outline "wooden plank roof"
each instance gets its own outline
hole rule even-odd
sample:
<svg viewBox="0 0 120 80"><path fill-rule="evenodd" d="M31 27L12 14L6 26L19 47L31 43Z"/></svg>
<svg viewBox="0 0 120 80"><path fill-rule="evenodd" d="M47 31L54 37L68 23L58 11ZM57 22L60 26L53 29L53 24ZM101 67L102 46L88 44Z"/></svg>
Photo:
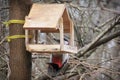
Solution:
<svg viewBox="0 0 120 80"><path fill-rule="evenodd" d="M67 11L65 5L66 4L35 4L37 3L33 4L29 14L26 18L25 23L23 27L23 28L28 29L42 29L43 31L48 30L46 31L50 32L59 31L55 28L57 28L60 18L63 17L64 32L65 31L71 31L69 30L70 26L70 21L68 13L67 15Z"/></svg>

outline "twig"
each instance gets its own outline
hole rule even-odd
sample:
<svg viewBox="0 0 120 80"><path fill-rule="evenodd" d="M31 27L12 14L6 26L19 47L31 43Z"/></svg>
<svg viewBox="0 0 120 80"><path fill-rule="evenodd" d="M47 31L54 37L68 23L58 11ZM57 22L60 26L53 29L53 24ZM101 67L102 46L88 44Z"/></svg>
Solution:
<svg viewBox="0 0 120 80"><path fill-rule="evenodd" d="M4 37L0 42L0 46L6 39L6 37Z"/></svg>
<svg viewBox="0 0 120 80"><path fill-rule="evenodd" d="M1 7L1 9L9 9L11 7L7 6L5 7Z"/></svg>
<svg viewBox="0 0 120 80"><path fill-rule="evenodd" d="M116 16L111 18L110 19L98 26L100 28L104 26L112 21L116 18Z"/></svg>
<svg viewBox="0 0 120 80"><path fill-rule="evenodd" d="M109 80L116 80L111 77L113 76L106 74L108 73L102 72L100 73L102 74L109 78Z"/></svg>
<svg viewBox="0 0 120 80"><path fill-rule="evenodd" d="M79 80L83 80L84 76L89 74L91 73L85 73L83 74L82 74Z"/></svg>
<svg viewBox="0 0 120 80"><path fill-rule="evenodd" d="M100 8L95 8L97 7L93 8L90 8L80 7L77 5L75 5L71 3L70 6L71 6L78 9L80 12L81 10L84 11L82 10L87 11L96 10L100 10Z"/></svg>
<svg viewBox="0 0 120 80"><path fill-rule="evenodd" d="M11 73L11 69L9 64L9 60L7 63L8 67L7 79L9 80L9 77Z"/></svg>
<svg viewBox="0 0 120 80"><path fill-rule="evenodd" d="M115 10L111 9L109 9L105 7L104 6L102 3L100 3L101 9L104 10L115 13L116 14L120 14L120 11Z"/></svg>
<svg viewBox="0 0 120 80"><path fill-rule="evenodd" d="M73 67L70 71L70 76L71 74L81 63L79 62L78 64Z"/></svg>
<svg viewBox="0 0 120 80"><path fill-rule="evenodd" d="M54 79L46 73L40 68L39 67L39 71L41 71L44 75L45 73L46 77L50 78L52 80L56 80ZM38 64L35 65L38 66Z"/></svg>
<svg viewBox="0 0 120 80"><path fill-rule="evenodd" d="M120 72L114 71L110 69L108 69L104 67L97 67L95 68L99 70L98 71L102 72L103 71L107 71L107 72L120 75Z"/></svg>
<svg viewBox="0 0 120 80"><path fill-rule="evenodd" d="M78 25L79 28L88 28L98 32L99 32L101 31L102 30L96 27L88 27L90 26L86 27Z"/></svg>
<svg viewBox="0 0 120 80"><path fill-rule="evenodd" d="M120 56L117 57L116 57L109 59L100 59L105 61L103 61L96 64L99 65L109 61L119 60L120 58Z"/></svg>
<svg viewBox="0 0 120 80"><path fill-rule="evenodd" d="M1 59L3 56L9 55L6 53L2 54L0 56ZM6 60L5 62L7 62Z"/></svg>

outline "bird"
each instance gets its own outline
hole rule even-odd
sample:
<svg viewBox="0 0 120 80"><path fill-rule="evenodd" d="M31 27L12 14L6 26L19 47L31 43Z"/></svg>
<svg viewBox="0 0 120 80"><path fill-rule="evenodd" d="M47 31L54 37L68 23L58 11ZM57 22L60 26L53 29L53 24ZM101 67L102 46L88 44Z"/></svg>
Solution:
<svg viewBox="0 0 120 80"><path fill-rule="evenodd" d="M54 77L60 74L64 74L67 69L68 65L66 60L62 65L56 62L55 64L55 62L49 63L48 64L48 74L53 77ZM59 59L58 58L58 60L59 60ZM67 66L66 67L66 65L67 65Z"/></svg>
<svg viewBox="0 0 120 80"><path fill-rule="evenodd" d="M56 74L58 73L60 69L58 65L54 63L48 63L48 74L53 77L58 75Z"/></svg>
<svg viewBox="0 0 120 80"><path fill-rule="evenodd" d="M69 45L69 40L65 38L64 39L64 43L65 45ZM53 40L54 40L58 43L60 43L60 39L53 38Z"/></svg>
<svg viewBox="0 0 120 80"><path fill-rule="evenodd" d="M60 73L59 72L62 67L62 54L52 54L50 60L52 62L48 63L48 74L51 76L56 76L58 74L56 73Z"/></svg>
<svg viewBox="0 0 120 80"><path fill-rule="evenodd" d="M48 74L51 76L57 76L55 75L59 74L60 71L67 62L69 58L69 57L68 53L64 54L52 54L50 58L50 62L48 64ZM64 44L68 45L69 43L67 39L64 39ZM60 40L58 39L53 39L56 41L60 43Z"/></svg>

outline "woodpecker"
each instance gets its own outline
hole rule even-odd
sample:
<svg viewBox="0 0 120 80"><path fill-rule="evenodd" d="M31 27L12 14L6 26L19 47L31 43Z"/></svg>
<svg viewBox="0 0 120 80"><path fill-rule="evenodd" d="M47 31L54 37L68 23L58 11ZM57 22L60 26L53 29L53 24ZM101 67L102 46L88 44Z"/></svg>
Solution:
<svg viewBox="0 0 120 80"><path fill-rule="evenodd" d="M61 69L64 67L65 63L66 65L69 58L69 55L67 54L52 54L50 59L50 63L48 63L48 74L51 76L56 76L60 73L58 72L61 72ZM63 73L62 72L62 74L63 74Z"/></svg>
<svg viewBox="0 0 120 80"><path fill-rule="evenodd" d="M55 76L59 73L62 68L67 62L69 58L69 57L68 53L64 54L52 54L50 57L50 63L48 63L48 74L51 76ZM66 38L65 40L64 38L64 44L68 45L69 43ZM60 40L54 39L55 40L59 42L60 42Z"/></svg>

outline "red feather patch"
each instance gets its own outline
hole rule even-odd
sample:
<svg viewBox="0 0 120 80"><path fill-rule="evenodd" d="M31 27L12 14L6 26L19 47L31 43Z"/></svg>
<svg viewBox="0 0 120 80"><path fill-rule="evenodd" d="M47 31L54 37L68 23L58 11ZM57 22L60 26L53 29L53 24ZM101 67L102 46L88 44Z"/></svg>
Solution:
<svg viewBox="0 0 120 80"><path fill-rule="evenodd" d="M54 63L58 65L60 69L62 66L62 57L60 56L53 56L52 61Z"/></svg>

